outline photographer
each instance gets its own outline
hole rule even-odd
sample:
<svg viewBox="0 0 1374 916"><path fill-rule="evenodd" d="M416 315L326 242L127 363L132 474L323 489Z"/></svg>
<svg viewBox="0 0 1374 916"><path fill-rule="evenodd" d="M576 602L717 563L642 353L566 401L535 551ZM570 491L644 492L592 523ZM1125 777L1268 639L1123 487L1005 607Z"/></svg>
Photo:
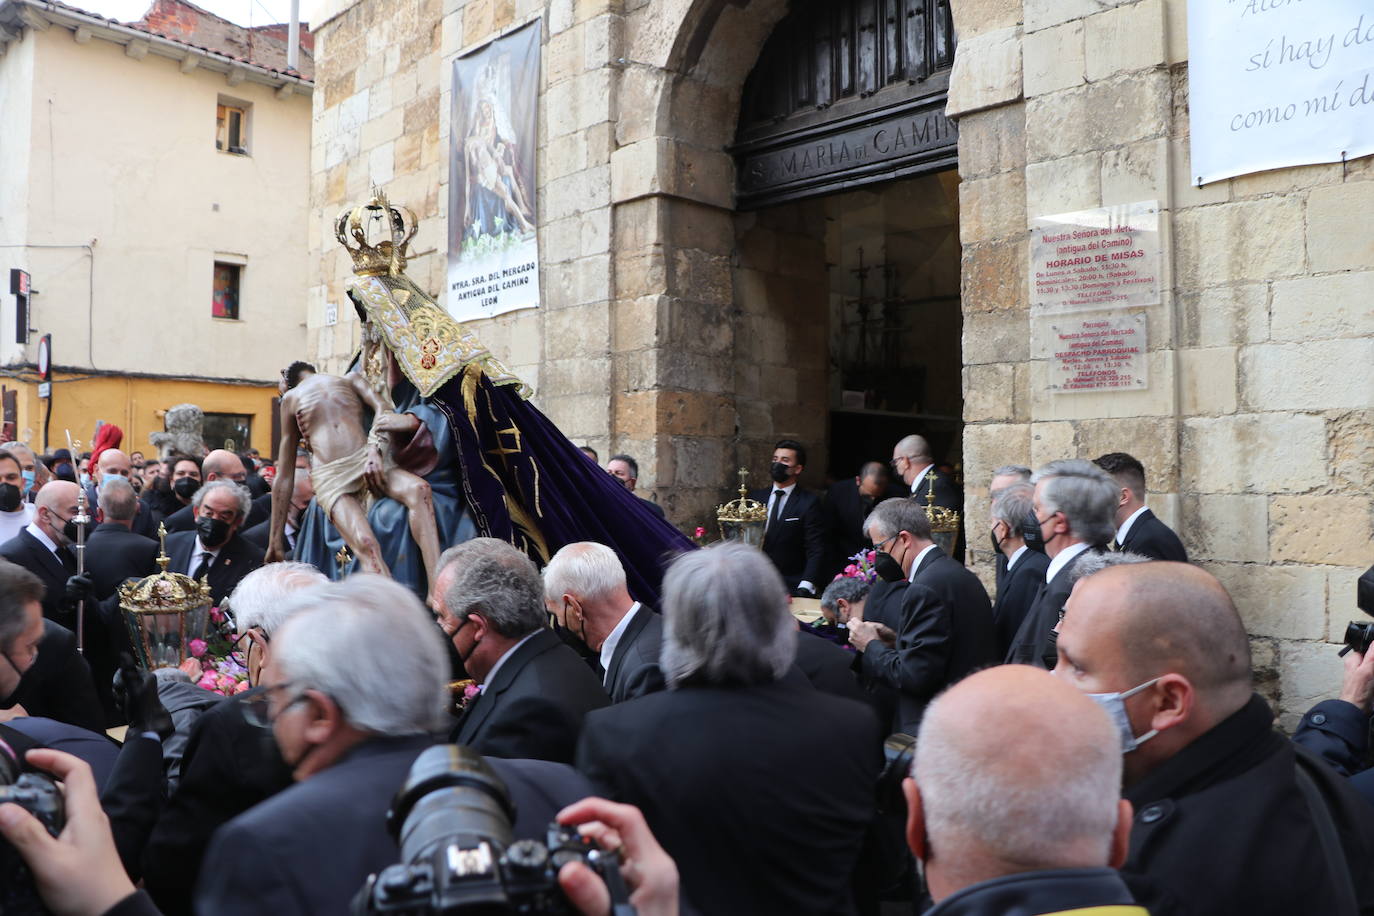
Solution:
<svg viewBox="0 0 1374 916"><path fill-rule="evenodd" d="M1320 702L1305 714L1292 740L1318 755L1343 775L1350 777L1350 785L1374 805L1374 769L1367 769L1371 710L1374 706L1374 651L1359 652L1351 650L1344 658L1345 669L1339 698Z"/></svg>

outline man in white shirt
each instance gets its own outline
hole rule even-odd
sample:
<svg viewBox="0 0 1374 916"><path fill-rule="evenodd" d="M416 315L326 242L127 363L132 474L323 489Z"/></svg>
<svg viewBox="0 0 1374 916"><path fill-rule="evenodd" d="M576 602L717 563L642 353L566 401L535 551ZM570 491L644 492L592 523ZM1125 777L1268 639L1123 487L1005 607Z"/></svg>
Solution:
<svg viewBox="0 0 1374 916"><path fill-rule="evenodd" d="M662 632L659 614L633 600L628 591L624 569L614 550L597 542L576 542L559 549L543 572L545 604L561 627L599 656L604 686L615 703L664 689L664 680L658 663Z"/></svg>

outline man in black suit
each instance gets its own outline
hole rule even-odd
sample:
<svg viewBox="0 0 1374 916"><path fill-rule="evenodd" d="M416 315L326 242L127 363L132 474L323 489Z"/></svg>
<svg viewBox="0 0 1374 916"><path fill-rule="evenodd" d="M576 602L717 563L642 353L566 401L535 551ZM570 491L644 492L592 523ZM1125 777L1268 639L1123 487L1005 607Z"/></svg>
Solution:
<svg viewBox="0 0 1374 916"><path fill-rule="evenodd" d="M1115 513L1116 534L1111 544L1111 550L1127 551L1157 560L1187 562L1186 550L1178 536L1145 505L1146 479L1144 466L1129 454L1119 452L1102 455L1093 462L1111 475L1120 488L1120 496Z"/></svg>
<svg viewBox="0 0 1374 916"><path fill-rule="evenodd" d="M100 496L100 488L106 481L119 477L133 484L132 474L134 473L129 456L118 448L110 448L101 452L94 471L92 483L86 487L88 511L99 518ZM131 517L129 526L134 533L151 538L156 536L157 523L151 508L135 500L135 514Z"/></svg>
<svg viewBox="0 0 1374 916"><path fill-rule="evenodd" d="M1029 549L1022 534L1024 520L1033 512L1034 487L1028 483L1017 483L998 490L993 500L991 510L991 534L1004 570L998 580L996 599L993 610L997 642L997 658L1005 658L1018 631L1045 581L1045 573L1050 561L1045 554Z"/></svg>
<svg viewBox="0 0 1374 916"><path fill-rule="evenodd" d="M247 472L240 458L234 453L218 448L207 454L201 463L200 470L205 485L215 481L229 481L242 486L247 481ZM197 519L194 499L191 504L186 505L166 517L165 523L169 533L195 530ZM249 493L249 505L244 511L245 519L240 527L252 527L267 519L270 515L270 500L254 501ZM181 469L180 462L174 471L173 488L176 489L176 475Z"/></svg>
<svg viewBox="0 0 1374 916"><path fill-rule="evenodd" d="M609 697L592 670L548 628L543 585L532 561L508 543L493 538L476 538L444 551L431 598L441 628L449 636L467 672L478 682L481 692L468 703L451 739L487 756L540 759L571 763L586 712L609 704Z"/></svg>
<svg viewBox="0 0 1374 916"><path fill-rule="evenodd" d="M871 461L864 464L858 476L836 482L828 489L823 506L827 545L827 560L825 578L829 579L843 570L851 557L869 547L863 532L863 522L874 506L886 497L890 481L889 469L880 461Z"/></svg>
<svg viewBox="0 0 1374 916"><path fill-rule="evenodd" d="M909 583L902 594L902 615L893 646L885 643L875 621L850 622L850 643L863 653L861 669L865 679L897 689L899 696L894 722L895 730L914 735L927 703L946 686L995 660L995 637L991 607L985 590L975 574L942 552L934 542L927 513L913 500L892 500L877 506L866 522L866 530L879 552L876 570L884 579L906 578Z"/></svg>
<svg viewBox="0 0 1374 916"><path fill-rule="evenodd" d="M238 535L249 512L250 498L245 488L226 479L204 484L196 493L193 502L196 519L195 530L177 532L167 537L167 552L170 559L169 570L199 579L208 577L212 601L217 606L243 578L263 563L264 552Z"/></svg>
<svg viewBox="0 0 1374 916"><path fill-rule="evenodd" d="M1049 561L1045 574L1045 581L1015 635L1005 659L1009 663L1033 664L1052 669L1056 663L1055 630L1075 580L1074 565L1090 550L1102 551L1111 539L1114 529L1113 519L1119 489L1113 479L1092 462L1079 459L1053 461L1035 474L1033 505Z"/></svg>
<svg viewBox="0 0 1374 916"><path fill-rule="evenodd" d="M308 466L298 466L293 479L292 497L283 532L287 548L287 558L293 555L296 537L302 515L315 495ZM242 531L242 537L265 551L270 544L270 518ZM254 500L254 507L261 500L266 500L270 512L271 492Z"/></svg>
<svg viewBox="0 0 1374 916"><path fill-rule="evenodd" d="M825 531L820 497L797 485L806 463L806 448L797 440L785 439L775 444L769 473L774 483L772 488L751 491L750 497L764 505L767 510L763 549L795 596L814 597L819 594L825 562Z"/></svg>
<svg viewBox="0 0 1374 916"><path fill-rule="evenodd" d="M995 500L1000 491L1017 483L1029 483L1032 475L1031 469L1017 465L1005 465L994 470L989 485L989 500ZM1004 577L1007 571L1007 559L994 537L992 544L992 555L995 561L995 590L1000 594ZM1039 553L1038 542L1034 545L1027 544ZM1018 525L1018 533L1022 533L1023 525Z"/></svg>
<svg viewBox="0 0 1374 916"><path fill-rule="evenodd" d="M120 476L103 482L99 491L102 501L99 515L102 520L86 540L86 569L94 584L96 600L104 601L114 594L118 586L130 577L143 578L157 571L156 560L159 550L158 542L131 531L131 526L140 504L130 484Z"/></svg>
<svg viewBox="0 0 1374 916"><path fill-rule="evenodd" d="M894 447L891 465L895 473L899 475L911 498L923 508L932 505L960 512L960 530L956 535L953 555L961 564L965 556L965 539L963 529L963 494L949 474L939 472L935 466L929 444L924 437L913 434L902 438Z"/></svg>
<svg viewBox="0 0 1374 916"><path fill-rule="evenodd" d="M560 548L543 572L545 604L562 628L598 656L605 689L615 703L665 689L659 665L661 622L657 613L634 600L628 592L624 569L616 553L605 545L593 542L577 542Z"/></svg>
<svg viewBox="0 0 1374 916"><path fill-rule="evenodd" d="M757 550L735 543L681 555L664 579L664 663L670 689L590 713L578 752L578 768L614 799L640 807L654 835L677 863L686 897L699 912L715 914L852 914L851 881L866 830L873 818L880 735L877 719L865 705L784 681L793 664L797 635L782 579ZM825 773L825 790L814 787L815 773Z"/></svg>
<svg viewBox="0 0 1374 916"><path fill-rule="evenodd" d="M633 457L627 454L617 454L610 458L606 467L607 472L618 479L629 491L634 492L636 487L638 475L638 463ZM660 518L666 518L663 508L651 500L639 497L642 503Z"/></svg>

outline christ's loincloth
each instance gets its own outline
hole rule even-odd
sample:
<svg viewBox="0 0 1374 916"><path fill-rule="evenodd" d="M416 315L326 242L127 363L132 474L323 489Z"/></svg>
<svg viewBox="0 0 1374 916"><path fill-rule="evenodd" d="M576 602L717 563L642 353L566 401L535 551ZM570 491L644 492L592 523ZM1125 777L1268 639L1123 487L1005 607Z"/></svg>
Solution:
<svg viewBox="0 0 1374 916"><path fill-rule="evenodd" d="M344 496L353 495L363 500L368 493L369 488L365 475L369 452L369 446L365 444L355 452L332 461L315 465L310 471L316 499L329 517L333 519L333 509L338 500ZM383 470L391 467L387 456L383 454Z"/></svg>

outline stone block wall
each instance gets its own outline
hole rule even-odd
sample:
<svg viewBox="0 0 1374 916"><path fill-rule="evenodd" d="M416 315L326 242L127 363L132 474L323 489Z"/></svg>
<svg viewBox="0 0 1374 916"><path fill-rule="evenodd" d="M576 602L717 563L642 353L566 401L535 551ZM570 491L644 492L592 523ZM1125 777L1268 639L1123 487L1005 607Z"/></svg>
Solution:
<svg viewBox="0 0 1374 916"><path fill-rule="evenodd" d="M1342 668L1333 648L1354 616L1354 579L1373 561L1374 381L1367 369L1374 354L1374 241L1356 225L1374 202L1374 166L1370 159L1274 171L1198 186L1190 182L1186 1L954 0L960 43L948 112L959 118L964 240L965 457L971 521L985 518L987 476L996 465L1129 450L1147 465L1152 507L1178 528L1192 556L1228 585L1248 625L1263 688L1277 700L1287 727L1315 699L1336 692ZM1124 394L1051 395L1046 389L1048 366L1031 345L1037 329L1028 311L1026 225L1036 216L1150 199L1161 202L1164 300L1149 310L1149 391Z"/></svg>

